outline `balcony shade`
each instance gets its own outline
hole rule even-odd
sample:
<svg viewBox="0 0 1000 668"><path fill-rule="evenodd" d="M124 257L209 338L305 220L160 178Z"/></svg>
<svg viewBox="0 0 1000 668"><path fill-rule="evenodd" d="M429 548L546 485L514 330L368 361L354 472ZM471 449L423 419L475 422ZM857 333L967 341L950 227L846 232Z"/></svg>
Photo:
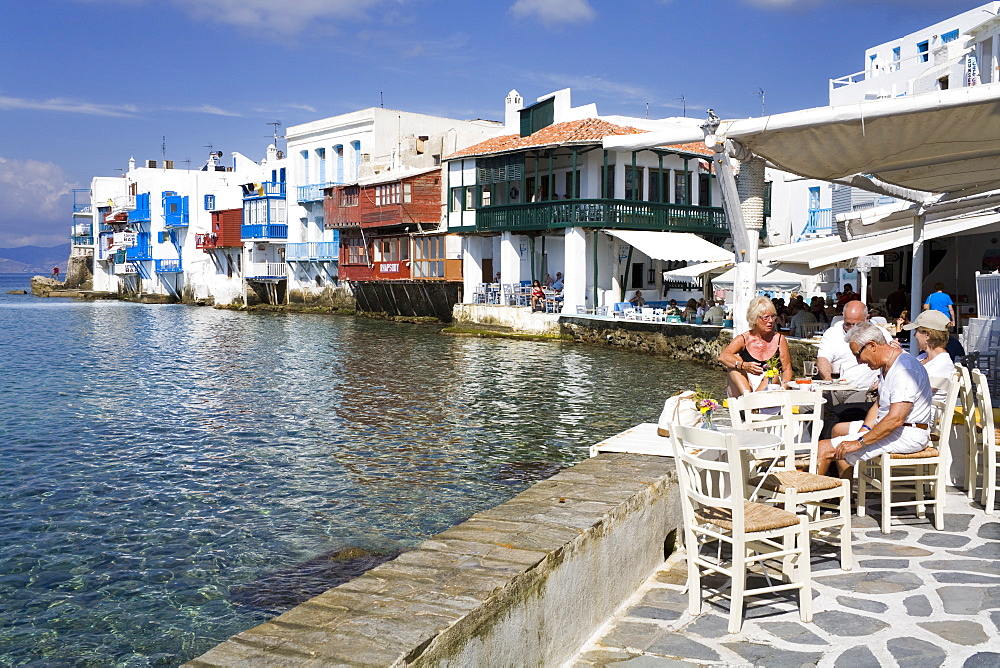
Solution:
<svg viewBox="0 0 1000 668"><path fill-rule="evenodd" d="M652 259L670 261L733 262L733 253L711 243L692 233L639 231L605 230L605 232L636 248Z"/></svg>

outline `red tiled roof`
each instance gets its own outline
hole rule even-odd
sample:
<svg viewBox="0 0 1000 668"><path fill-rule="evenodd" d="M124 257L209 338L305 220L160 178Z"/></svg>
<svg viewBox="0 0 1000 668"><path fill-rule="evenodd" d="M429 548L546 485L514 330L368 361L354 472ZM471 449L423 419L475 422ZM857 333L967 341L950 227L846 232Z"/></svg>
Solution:
<svg viewBox="0 0 1000 668"><path fill-rule="evenodd" d="M639 134L646 131L630 126L620 126L595 118L585 119L554 124L525 137L514 134L496 137L460 150L446 157L446 160L457 158L509 152L537 147L581 143L597 143L606 136L617 135ZM674 145L677 150L711 156L713 152L700 143Z"/></svg>

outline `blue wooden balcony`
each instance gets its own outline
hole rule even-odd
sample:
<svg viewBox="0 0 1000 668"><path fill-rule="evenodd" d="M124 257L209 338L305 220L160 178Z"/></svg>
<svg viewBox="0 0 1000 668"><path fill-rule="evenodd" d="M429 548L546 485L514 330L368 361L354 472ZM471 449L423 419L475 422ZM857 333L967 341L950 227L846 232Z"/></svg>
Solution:
<svg viewBox="0 0 1000 668"><path fill-rule="evenodd" d="M155 260L155 271L157 274L164 273L181 273L182 269L181 260L179 259L159 259Z"/></svg>
<svg viewBox="0 0 1000 668"><path fill-rule="evenodd" d="M331 187L336 186L341 184L337 182L324 182L326 183L311 184L297 187L297 202L301 204L322 201L324 198L324 190Z"/></svg>
<svg viewBox="0 0 1000 668"><path fill-rule="evenodd" d="M800 240L807 237L824 236L828 236L833 233L832 222L832 208L814 208L808 210L807 223L799 237Z"/></svg>
<svg viewBox="0 0 1000 668"><path fill-rule="evenodd" d="M729 230L722 208L611 199L586 199L581 200L542 202L481 208L476 211L476 231L539 231L572 227L580 227L685 232L698 234L729 235Z"/></svg>
<svg viewBox="0 0 1000 668"><path fill-rule="evenodd" d="M150 193L140 193L135 196L135 208L128 212L128 223L135 223L150 222L151 218L150 197Z"/></svg>
<svg viewBox="0 0 1000 668"><path fill-rule="evenodd" d="M94 236L73 236L71 239L72 245L77 246L90 246L94 245Z"/></svg>
<svg viewBox="0 0 1000 668"><path fill-rule="evenodd" d="M241 240L247 240L276 239L287 239L288 233L288 228L287 224L260 224L256 225L241 225Z"/></svg>
<svg viewBox="0 0 1000 668"><path fill-rule="evenodd" d="M339 241L328 242L288 243L285 247L285 255L286 261L314 262L321 261L339 261Z"/></svg>
<svg viewBox="0 0 1000 668"><path fill-rule="evenodd" d="M152 259L151 245L137 245L124 250L124 255L122 261L144 261ZM118 263L117 258L115 263Z"/></svg>

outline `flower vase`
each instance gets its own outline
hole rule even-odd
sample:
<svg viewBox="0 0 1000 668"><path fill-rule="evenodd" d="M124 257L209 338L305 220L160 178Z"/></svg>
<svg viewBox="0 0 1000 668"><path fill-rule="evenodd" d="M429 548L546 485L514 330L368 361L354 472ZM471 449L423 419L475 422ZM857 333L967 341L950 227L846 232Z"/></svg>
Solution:
<svg viewBox="0 0 1000 668"><path fill-rule="evenodd" d="M703 417L703 421L701 427L707 430L717 431L717 429L713 422L712 415L711 411L705 413Z"/></svg>

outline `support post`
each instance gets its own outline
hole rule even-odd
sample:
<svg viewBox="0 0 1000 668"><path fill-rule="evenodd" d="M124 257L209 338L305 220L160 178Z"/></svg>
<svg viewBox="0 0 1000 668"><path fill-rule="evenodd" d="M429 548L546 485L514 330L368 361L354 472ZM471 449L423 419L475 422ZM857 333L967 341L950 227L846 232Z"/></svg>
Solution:
<svg viewBox="0 0 1000 668"><path fill-rule="evenodd" d="M925 217L922 213L914 216L910 287L911 292L910 317L911 322L918 316L922 308L922 289L924 265ZM916 337L911 335L910 340L910 353L916 355L918 351Z"/></svg>

